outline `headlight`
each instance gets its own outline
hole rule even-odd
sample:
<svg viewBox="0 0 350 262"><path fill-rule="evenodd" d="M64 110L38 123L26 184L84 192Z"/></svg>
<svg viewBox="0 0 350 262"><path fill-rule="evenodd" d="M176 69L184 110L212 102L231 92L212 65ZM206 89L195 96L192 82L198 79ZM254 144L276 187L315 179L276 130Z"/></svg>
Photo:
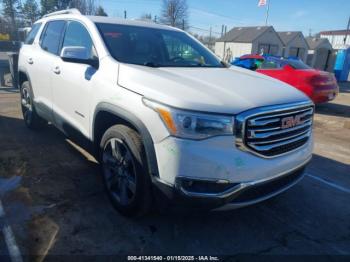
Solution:
<svg viewBox="0 0 350 262"><path fill-rule="evenodd" d="M213 136L234 135L234 117L230 116L219 115L213 114L206 114L172 108L168 106L143 98L144 104L149 107L156 111L169 131L171 135L178 137L192 139L203 139L208 138Z"/></svg>

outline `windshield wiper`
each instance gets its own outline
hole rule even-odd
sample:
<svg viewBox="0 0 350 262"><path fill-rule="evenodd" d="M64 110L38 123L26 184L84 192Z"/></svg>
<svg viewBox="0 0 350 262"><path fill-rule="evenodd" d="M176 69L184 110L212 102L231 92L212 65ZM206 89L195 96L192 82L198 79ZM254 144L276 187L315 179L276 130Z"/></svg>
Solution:
<svg viewBox="0 0 350 262"><path fill-rule="evenodd" d="M223 66L227 68L231 67L231 64L228 63L223 61L220 61L220 62Z"/></svg>
<svg viewBox="0 0 350 262"><path fill-rule="evenodd" d="M151 61L148 61L146 62L142 65L150 67L155 67L153 68L159 67L159 65Z"/></svg>

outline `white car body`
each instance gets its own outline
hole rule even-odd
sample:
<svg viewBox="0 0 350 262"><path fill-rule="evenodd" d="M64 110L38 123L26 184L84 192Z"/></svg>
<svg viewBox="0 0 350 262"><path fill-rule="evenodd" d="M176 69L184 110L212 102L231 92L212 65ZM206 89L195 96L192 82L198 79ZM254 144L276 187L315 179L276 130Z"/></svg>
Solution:
<svg viewBox="0 0 350 262"><path fill-rule="evenodd" d="M24 44L20 51L19 62L20 79L27 75L33 89L35 103L38 107L49 109L46 113L39 109L39 114L65 131L62 121L69 124L89 140L94 142L96 138L96 118L100 110L118 108L119 112L126 112L139 122L149 135L146 147L154 147L146 150L149 162L152 181L177 191L188 198L215 199L225 199L245 188L253 187L294 172L305 166L312 156L313 140L311 126L306 142L297 148L276 156L266 157L253 152L237 140L236 134L212 137L200 140L185 139L172 136L157 112L145 105L144 98L178 109L214 114L225 114L236 118L236 124L241 113L272 107L274 113L279 108L285 110L302 107L314 107L309 99L296 89L279 81L260 74L236 67L224 68L156 68L118 62L110 54L95 24L97 22L132 25L170 30L180 30L151 23L99 17L89 17L70 13L45 17L38 21L41 26L31 46ZM97 70L91 69L90 65L65 62L58 56L47 52L40 47L40 37L46 22L54 20L73 20L82 23L91 35L100 62ZM189 192L176 183L178 178L190 179L232 185L221 192ZM285 190L297 182L302 176L268 193L248 200L235 202L224 201L214 207L223 209L243 206L261 201Z"/></svg>

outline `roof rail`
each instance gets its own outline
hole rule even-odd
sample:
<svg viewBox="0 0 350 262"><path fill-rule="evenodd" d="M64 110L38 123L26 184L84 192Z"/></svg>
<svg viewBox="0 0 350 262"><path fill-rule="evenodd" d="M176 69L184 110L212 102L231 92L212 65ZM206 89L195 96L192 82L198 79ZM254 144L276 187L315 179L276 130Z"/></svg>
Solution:
<svg viewBox="0 0 350 262"><path fill-rule="evenodd" d="M68 9L54 12L47 14L42 17L46 18L44 17L49 17L57 15L70 14L77 14L81 15L81 13L78 9L74 8L72 9Z"/></svg>

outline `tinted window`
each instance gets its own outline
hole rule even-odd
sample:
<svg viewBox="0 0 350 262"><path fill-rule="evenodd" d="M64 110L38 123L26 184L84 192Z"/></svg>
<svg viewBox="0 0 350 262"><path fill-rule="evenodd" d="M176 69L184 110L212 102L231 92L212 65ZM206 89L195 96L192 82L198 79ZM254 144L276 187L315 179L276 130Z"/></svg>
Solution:
<svg viewBox="0 0 350 262"><path fill-rule="evenodd" d="M60 43L62 33L64 29L65 23L64 21L51 21L53 22L49 22L47 26L45 31L42 36L41 47L45 50L53 54L58 54Z"/></svg>
<svg viewBox="0 0 350 262"><path fill-rule="evenodd" d="M204 47L185 33L178 31L154 28L135 26L111 24L105 24L97 23L97 26L112 56L117 60L121 62L141 65L163 67L223 67L219 59Z"/></svg>
<svg viewBox="0 0 350 262"><path fill-rule="evenodd" d="M37 23L33 25L31 30L27 36L24 42L24 44L30 45L33 44L35 38L41 26L41 23Z"/></svg>
<svg viewBox="0 0 350 262"><path fill-rule="evenodd" d="M301 61L300 60L292 59L285 59L271 58L267 58L261 66L261 69L278 69L282 68L287 65L289 65L293 67L295 69L310 69L310 67Z"/></svg>
<svg viewBox="0 0 350 262"><path fill-rule="evenodd" d="M299 60L289 60L285 62L293 67L293 68L298 69L311 69L311 67L310 67L301 61Z"/></svg>
<svg viewBox="0 0 350 262"><path fill-rule="evenodd" d="M68 24L65 35L63 43L63 47L71 46L80 47L85 47L89 52L91 57L93 57L95 53L94 51L93 44L92 40L89 33L83 25L77 22L72 21Z"/></svg>

